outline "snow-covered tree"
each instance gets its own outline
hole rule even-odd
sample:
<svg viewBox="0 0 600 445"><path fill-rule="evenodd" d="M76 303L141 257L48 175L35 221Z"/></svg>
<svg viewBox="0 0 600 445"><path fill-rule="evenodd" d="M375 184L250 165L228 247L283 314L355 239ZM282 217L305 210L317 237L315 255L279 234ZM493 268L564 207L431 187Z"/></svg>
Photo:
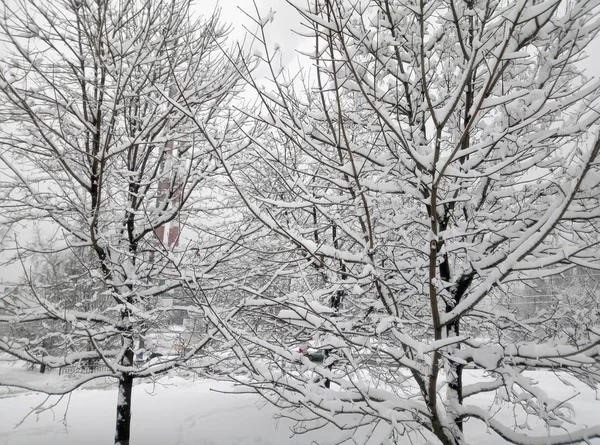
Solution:
<svg viewBox="0 0 600 445"><path fill-rule="evenodd" d="M535 384L527 369L552 368L597 387L599 382L600 314L588 311L546 310L525 319L507 308L489 306L515 283L562 273L576 266L600 268L598 237L600 183L597 130L600 82L581 73L578 63L600 28L599 3L586 0L507 1L315 0L295 7L305 28L298 33L311 39L304 76L292 76L278 66L279 45L266 41L265 29L273 15L257 17L256 41L264 45L255 51L270 74L266 80L247 75L261 102L253 114L256 128L247 132L246 151L221 152L222 161L250 212L285 243L270 257L281 266L274 282L291 281L287 294L277 286L252 289L243 311L262 319L254 329L235 328L254 360L254 388L300 421L299 432L331 422L350 432L347 440L396 443L400 436L421 436L447 445L469 443L463 422L480 423L511 444L574 444L600 435L600 426L579 426L567 400L558 400ZM512 422L503 422L473 401L484 392L513 411ZM303 340L324 351L312 360L295 351ZM546 434L534 436L527 432L532 417L546 427ZM464 381L465 366L479 371L482 381ZM352 437L353 430L367 426L378 434ZM578 329L564 329L566 313Z"/></svg>
<svg viewBox="0 0 600 445"><path fill-rule="evenodd" d="M60 291L65 287L39 282L40 274L27 274L29 285L0 301L1 351L30 362L54 368L94 359L108 369L76 379L61 379L56 387L42 387L0 378L2 385L21 385L55 394L65 393L99 376L114 378L118 383L115 444L129 445L132 385L135 378L152 376L183 365L216 337L219 315L211 300L215 290L227 288L228 280L217 272L224 262L236 257L237 227L222 228L217 242L212 234L196 234L189 222L209 214L220 169L211 151L232 137L232 104L239 78L238 59L223 52L228 30L219 25L217 14L204 21L193 18L190 0L82 0L19 0L1 3L0 28L3 55L0 64L0 155L2 187L1 217L4 224L38 222L52 237L52 243L43 247L27 245L21 235L11 249L25 259L35 250L44 254L68 250L79 263L76 273L60 277L71 290L87 280L88 295ZM155 363L138 366L133 362L136 345L149 330L159 330L170 322L170 313L183 310L202 320L203 332L189 337L186 345ZM37 338L5 335L7 329L30 324L41 328ZM43 340L51 336L70 346L61 353L45 349ZM171 306L157 303L167 292L174 298ZM53 328L56 322L65 327L59 332ZM200 122L206 134L196 131Z"/></svg>

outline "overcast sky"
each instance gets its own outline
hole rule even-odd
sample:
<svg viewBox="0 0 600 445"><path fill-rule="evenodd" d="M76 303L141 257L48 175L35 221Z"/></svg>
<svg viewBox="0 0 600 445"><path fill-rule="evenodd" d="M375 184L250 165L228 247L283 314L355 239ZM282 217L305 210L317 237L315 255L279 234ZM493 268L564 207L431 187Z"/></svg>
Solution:
<svg viewBox="0 0 600 445"><path fill-rule="evenodd" d="M295 34L292 30L301 30L301 19L295 10L284 0L256 0L256 5L263 16L268 13L271 8L276 11L273 22L268 25L268 41L271 47L276 44L280 46L284 56L283 63L293 70L295 65L289 62L296 60L295 50L301 45L305 48L312 46L312 41L304 39ZM257 15L253 0L197 0L195 7L198 13L205 16L210 16L218 4L221 8L221 21L232 23L231 44L236 40L242 40L246 32L244 26L254 31L257 27L241 10L241 8L253 16ZM600 38L596 40L587 50L588 58L583 64L589 76L600 77ZM22 271L20 265L16 264L11 267L0 267L0 282L14 280ZM307 61L302 62L304 66L311 63ZM0 261L3 259L0 253Z"/></svg>
<svg viewBox="0 0 600 445"><path fill-rule="evenodd" d="M233 28L232 38L243 38L245 26L254 31L255 26L242 10L255 17L257 15L253 0L201 0L196 4L196 8L199 13L206 16L210 15L218 4L221 9L221 21L233 23ZM272 9L275 13L273 22L269 24L268 29L270 37L277 38L282 46L293 47L299 37L292 32L292 28L298 29L299 19L297 12L290 6L286 0L256 0L256 5L263 16Z"/></svg>
<svg viewBox="0 0 600 445"><path fill-rule="evenodd" d="M273 20L266 28L267 40L271 48L276 44L281 48L283 57L282 63L287 66L296 61L297 57L296 51L300 45L306 47L312 45L312 41L300 38L294 31L302 30L300 16L286 0L256 0L256 6L263 17L271 10L276 11ZM251 0L199 0L195 6L198 13L208 17L218 4L221 9L221 21L232 24L231 43L235 40L243 40L247 28L253 32L258 28L242 10L253 17L256 17L255 3Z"/></svg>
<svg viewBox="0 0 600 445"><path fill-rule="evenodd" d="M256 0L256 5L261 13L266 14L271 8L276 12L274 21L268 27L270 44L278 43L281 47L287 60L295 59L295 51L299 44L310 46L309 42L302 42L302 38L296 35L292 30L301 30L301 20L298 15L286 0ZM198 0L196 8L199 13L206 16L211 14L215 7L219 5L222 11L221 20L232 23L234 27L232 38L241 39L244 35L244 25L251 29L255 28L240 8L255 16L254 0ZM588 59L581 64L585 67L588 76L600 77L600 37L596 39L587 49Z"/></svg>

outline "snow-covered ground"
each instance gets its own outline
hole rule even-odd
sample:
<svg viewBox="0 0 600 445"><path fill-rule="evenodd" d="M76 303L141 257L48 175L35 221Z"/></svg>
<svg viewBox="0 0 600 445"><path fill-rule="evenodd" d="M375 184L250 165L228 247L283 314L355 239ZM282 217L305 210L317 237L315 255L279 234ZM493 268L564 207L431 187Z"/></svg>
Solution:
<svg viewBox="0 0 600 445"><path fill-rule="evenodd" d="M145 382L135 385L133 397L132 445L291 445L308 445L317 440L323 444L333 443L343 435L332 426L301 436L290 437L291 422L286 419L274 419L278 411L251 394L225 394L219 391L231 391L231 383L205 380L192 381L178 377L164 377L155 383ZM36 408L47 396L24 391L8 392L5 388L0 394L0 445L108 445L113 443L116 392L110 384L97 383L93 386L80 389L65 397L51 410L35 413ZM582 393L570 402L575 406L579 420L590 425L599 421L600 402L593 391L574 381L574 387L558 387L556 378L551 372L536 372L536 379L546 388L557 388L551 395L556 398L567 398L578 391ZM484 425L468 422L467 433L472 444L502 445L504 440L486 432ZM477 404L495 411L499 406L490 406L491 398L487 396L477 396ZM51 379L53 375L45 376L27 372L34 379ZM471 371L468 380L474 380L479 377ZM58 401L57 396L48 401ZM498 416L510 416L509 412Z"/></svg>

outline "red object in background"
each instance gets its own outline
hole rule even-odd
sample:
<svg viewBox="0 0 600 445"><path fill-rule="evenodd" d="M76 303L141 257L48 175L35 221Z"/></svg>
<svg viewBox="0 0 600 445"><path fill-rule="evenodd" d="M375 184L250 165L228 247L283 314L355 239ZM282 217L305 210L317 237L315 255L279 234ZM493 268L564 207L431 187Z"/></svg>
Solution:
<svg viewBox="0 0 600 445"><path fill-rule="evenodd" d="M178 245L179 235L179 226L178 224L171 227L170 227L168 235L168 245L171 249L171 247L175 247Z"/></svg>
<svg viewBox="0 0 600 445"><path fill-rule="evenodd" d="M157 206L161 208L163 204L167 199L169 192L172 186L172 193L169 199L171 208L180 206L182 201L183 179L177 175L174 180L174 184L171 183L172 179L168 173L164 171L166 165L170 165L168 161L163 161L162 169L164 174L160 179L158 186ZM162 225L155 229L155 234L159 244L163 245L170 250L178 245L180 230L180 225L178 221L173 220L170 222ZM174 141L167 141L165 153L167 158L173 156L174 146Z"/></svg>
<svg viewBox="0 0 600 445"><path fill-rule="evenodd" d="M178 245L180 229L179 224L175 221L159 226L155 231L155 234L159 243L164 244L168 248L176 247ZM167 230L167 235L165 238L165 230Z"/></svg>
<svg viewBox="0 0 600 445"><path fill-rule="evenodd" d="M166 226L162 225L155 229L155 234L157 238L159 243L162 243L164 239L164 235L165 227Z"/></svg>

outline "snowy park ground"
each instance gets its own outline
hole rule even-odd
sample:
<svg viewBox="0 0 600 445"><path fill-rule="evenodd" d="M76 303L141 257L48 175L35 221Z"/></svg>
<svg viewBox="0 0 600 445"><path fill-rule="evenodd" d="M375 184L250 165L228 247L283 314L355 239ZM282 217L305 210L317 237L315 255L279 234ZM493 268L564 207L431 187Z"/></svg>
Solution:
<svg viewBox="0 0 600 445"><path fill-rule="evenodd" d="M309 445L317 441L322 444L334 443L345 434L331 426L299 436L292 437L290 432L291 420L275 418L278 410L251 394L223 394L232 389L232 383L207 380L191 380L176 376L166 376L155 382L142 382L135 386L133 396L132 445ZM27 391L0 388L0 445L108 445L113 443L116 391L113 384L97 381L94 385L79 389L62 399L53 409L37 413L36 409L48 396ZM549 389L553 398L566 399L579 392L577 397L569 401L574 407L580 422L590 425L599 422L600 401L594 391L566 376L574 386L557 385L558 381L553 372L539 371L531 374L543 388ZM481 423L472 421L466 425L467 436L473 444L499 445L506 442L488 431ZM479 395L470 402L500 413L498 418L511 419L512 413L493 403L490 395ZM24 370L19 372L21 378L50 382L57 378L56 374L43 375ZM471 382L481 379L481 374L470 370L466 379ZM533 425L532 435L544 434L544 430ZM425 443L425 439L412 437L412 443ZM58 401L58 397L53 397L45 403ZM10 371L3 367L0 372Z"/></svg>

